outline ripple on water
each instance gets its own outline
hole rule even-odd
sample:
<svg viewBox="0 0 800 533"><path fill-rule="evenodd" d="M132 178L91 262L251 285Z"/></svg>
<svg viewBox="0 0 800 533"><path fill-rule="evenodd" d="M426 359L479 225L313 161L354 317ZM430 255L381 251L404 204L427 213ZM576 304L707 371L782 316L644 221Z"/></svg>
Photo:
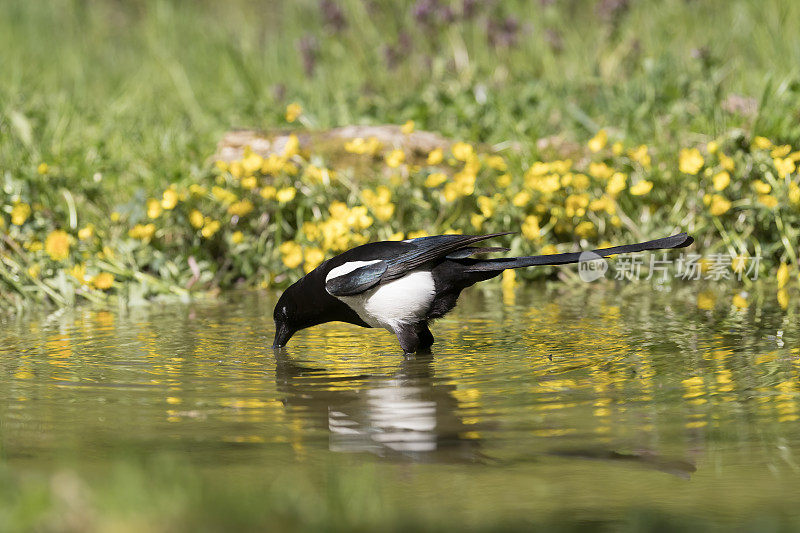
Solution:
<svg viewBox="0 0 800 533"><path fill-rule="evenodd" d="M237 295L228 302L143 308L124 313L77 310L42 319L21 319L7 324L0 336L0 373L7 386L0 393L4 452L10 457L89 451L99 456L132 446L178 447L195 456L231 462L254 458L238 452L243 445L254 453L279 454L288 461L309 453L360 453L397 461L479 463L532 461L544 457L587 458L667 469L679 464L697 465L712 458L719 464L756 463L789 469L799 448L798 332L782 313L768 306L745 313L697 310L692 290L648 291L599 286L585 291L526 290L504 299L493 289L469 292L454 313L434 324L435 355L403 359L392 335L342 324L329 324L296 334L286 351L272 352L271 295Z"/></svg>

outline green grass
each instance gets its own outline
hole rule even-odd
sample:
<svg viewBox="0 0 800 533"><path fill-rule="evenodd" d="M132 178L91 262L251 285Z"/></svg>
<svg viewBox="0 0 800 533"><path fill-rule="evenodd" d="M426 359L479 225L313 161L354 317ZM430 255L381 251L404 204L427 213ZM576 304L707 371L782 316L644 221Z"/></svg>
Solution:
<svg viewBox="0 0 800 533"><path fill-rule="evenodd" d="M555 134L582 141L604 126L618 129L634 143L673 145L714 137L738 126L779 141L796 142L800 136L797 118L800 6L789 1L686 2L682 0L631 2L630 10L609 23L597 18L595 2L564 2L544 8L537 2L502 2L492 10L516 16L522 26L516 48L493 50L486 42L483 18L423 31L411 16L411 3L376 3L376 13L367 13L364 1L341 1L349 26L338 35L323 29L317 1L262 3L241 1L227 3L146 1L131 3L9 0L0 23L4 75L0 81L0 164L5 172L25 176L42 161L58 165L69 184L83 183L99 171L108 190L127 197L139 188L160 187L173 181L192 178L210 155L221 133L234 126L269 128L281 124L286 101L301 101L316 128L347 124L416 121L419 127L464 140L487 142L515 141L534 151L531 140ZM746 95L763 103L758 117L747 118L724 113L720 103L730 94ZM321 56L314 76L305 77L296 43L306 34L317 36ZM382 49L404 31L409 34L413 50L394 70L386 69ZM560 33L564 51L555 54L544 39L547 29ZM285 99L276 98L276 85L285 85ZM485 101L476 102L476 88L485 89ZM30 129L18 127L14 116L21 117ZM691 53L698 48L707 50L698 60Z"/></svg>

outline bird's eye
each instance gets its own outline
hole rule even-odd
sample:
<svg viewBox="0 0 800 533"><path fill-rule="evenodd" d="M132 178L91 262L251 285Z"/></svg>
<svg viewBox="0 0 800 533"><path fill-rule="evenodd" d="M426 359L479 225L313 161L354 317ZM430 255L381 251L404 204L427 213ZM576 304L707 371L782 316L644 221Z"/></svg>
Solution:
<svg viewBox="0 0 800 533"><path fill-rule="evenodd" d="M284 305L281 309L281 312L284 317L288 317L288 308L285 306Z"/></svg>

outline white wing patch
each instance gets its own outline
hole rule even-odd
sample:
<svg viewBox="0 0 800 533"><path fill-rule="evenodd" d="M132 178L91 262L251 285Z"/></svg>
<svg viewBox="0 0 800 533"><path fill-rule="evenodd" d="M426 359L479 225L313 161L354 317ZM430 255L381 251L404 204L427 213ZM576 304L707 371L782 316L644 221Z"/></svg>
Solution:
<svg viewBox="0 0 800 533"><path fill-rule="evenodd" d="M384 328L394 332L399 325L414 323L424 320L435 296L435 286L431 272L427 271L416 271L396 280L377 286L357 295L337 297L355 311L370 326ZM369 262L351 262L331 270L327 278L336 277L343 274L344 272L331 276L337 269L360 263L346 272L373 262Z"/></svg>
<svg viewBox="0 0 800 533"><path fill-rule="evenodd" d="M383 260L377 259L378 260L362 261L352 261L343 264L330 270L326 277L326 282L327 282L334 278L340 277L353 271L358 268L369 265L381 262Z"/></svg>

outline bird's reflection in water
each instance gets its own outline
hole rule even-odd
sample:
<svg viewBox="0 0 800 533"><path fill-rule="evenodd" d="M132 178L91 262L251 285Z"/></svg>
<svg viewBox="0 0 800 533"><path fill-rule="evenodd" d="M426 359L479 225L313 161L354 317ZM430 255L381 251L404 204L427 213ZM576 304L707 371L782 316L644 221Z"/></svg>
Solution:
<svg viewBox="0 0 800 533"><path fill-rule="evenodd" d="M294 411L299 411L329 430L329 449L335 452L369 453L390 459L418 462L439 462L448 463L481 462L488 460L480 451L480 442L476 437L473 426L467 426L457 414L458 402L452 393L457 387L434 377L432 355L421 355L403 360L394 372L387 372L382 375L338 375L294 361L284 353L280 352L276 354L276 381L285 406Z"/></svg>
<svg viewBox="0 0 800 533"><path fill-rule="evenodd" d="M501 463L482 453L477 430L486 428L467 425L459 415L458 401L454 395L455 385L434 376L432 355L403 360L394 372L374 374L341 374L297 362L281 351L276 353L276 381L284 404L287 409L327 430L330 450L336 452L369 453L392 460L420 462L465 463ZM581 460L589 459L656 470L687 479L696 468L692 463L679 459L664 457L651 450L621 451L588 444L579 448L550 448L503 461L505 465L539 462L547 456Z"/></svg>

